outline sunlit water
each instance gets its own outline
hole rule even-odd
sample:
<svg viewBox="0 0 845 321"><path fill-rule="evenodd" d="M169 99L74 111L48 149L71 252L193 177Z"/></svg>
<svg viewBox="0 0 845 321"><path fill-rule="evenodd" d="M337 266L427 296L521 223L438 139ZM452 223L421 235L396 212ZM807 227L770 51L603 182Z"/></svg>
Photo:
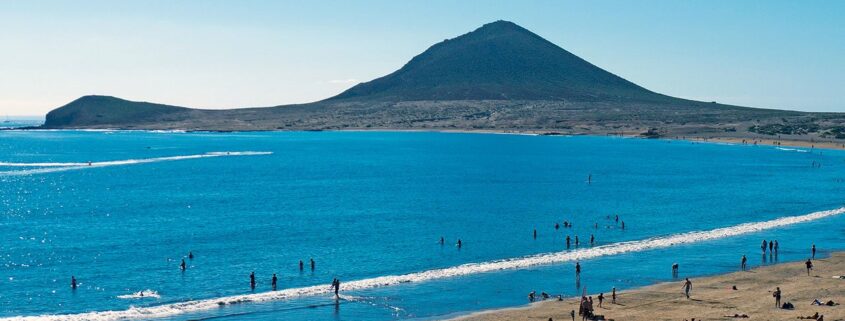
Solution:
<svg viewBox="0 0 845 321"><path fill-rule="evenodd" d="M2 131L0 143L0 317L60 315L52 319L112 319L127 318L253 320L356 320L437 319L484 309L525 304L527 292L534 290L563 295L624 289L672 279L670 264L680 263L680 277L707 275L737 270L741 255L748 255L751 265L806 259L814 242L822 255L845 248L845 215L842 208L845 189L845 152L597 137L556 137L466 134L357 132L197 133L81 131ZM779 239L779 255L760 256L761 239ZM342 299L336 302L328 286L334 276L342 280ZM183 273L178 265L190 250L196 255ZM579 259L585 271L576 285L573 264ZM255 270L258 288L250 290L248 274ZM277 273L279 288L271 292L270 277ZM81 283L75 291L69 287L71 274ZM564 240L568 234L574 239L568 251ZM312 256L317 263L313 272L307 263ZM563 228L563 220L574 222L574 228ZM617 213L627 228L614 221ZM590 234L598 241L590 247ZM463 247L453 246L460 237Z"/></svg>

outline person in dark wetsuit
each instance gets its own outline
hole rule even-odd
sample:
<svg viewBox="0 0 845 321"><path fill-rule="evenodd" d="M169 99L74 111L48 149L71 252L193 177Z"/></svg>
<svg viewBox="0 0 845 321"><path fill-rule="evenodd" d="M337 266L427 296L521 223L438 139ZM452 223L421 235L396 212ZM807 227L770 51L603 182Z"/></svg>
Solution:
<svg viewBox="0 0 845 321"><path fill-rule="evenodd" d="M335 283L334 288L335 297L339 299L339 291L340 285L341 283L339 279L335 279Z"/></svg>
<svg viewBox="0 0 845 321"><path fill-rule="evenodd" d="M625 224L624 219L621 223L621 229L624 230L625 228Z"/></svg>
<svg viewBox="0 0 845 321"><path fill-rule="evenodd" d="M616 293L616 289L614 286L612 289L612 298L611 296L612 300L611 303L616 304L616 300L617 296Z"/></svg>
<svg viewBox="0 0 845 321"><path fill-rule="evenodd" d="M571 241L570 236L567 235L566 240L566 247L569 248L570 248L570 245Z"/></svg>
<svg viewBox="0 0 845 321"><path fill-rule="evenodd" d="M191 261L194 257L194 256L192 252L193 251L189 251L188 259L189 258Z"/></svg>
<svg viewBox="0 0 845 321"><path fill-rule="evenodd" d="M312 272L315 268L315 262L312 257L311 259L310 257L310 265Z"/></svg>
<svg viewBox="0 0 845 321"><path fill-rule="evenodd" d="M71 279L71 287L74 291L77 287L77 279L76 281L75 276L72 276Z"/></svg>
<svg viewBox="0 0 845 321"><path fill-rule="evenodd" d="M187 270L186 269L186 263L184 259L182 259L180 265L180 269L183 271Z"/></svg>
<svg viewBox="0 0 845 321"><path fill-rule="evenodd" d="M299 260L299 269L300 271L304 270L304 262L301 260Z"/></svg>
<svg viewBox="0 0 845 321"><path fill-rule="evenodd" d="M535 228L533 231L533 238L536 239L537 237L537 231Z"/></svg>
<svg viewBox="0 0 845 321"><path fill-rule="evenodd" d="M591 234L590 239L590 245L593 246L595 242L595 239L593 234Z"/></svg>
<svg viewBox="0 0 845 321"><path fill-rule="evenodd" d="M747 269L747 257L744 255L743 254L741 261L741 270L744 271Z"/></svg>
<svg viewBox="0 0 845 321"><path fill-rule="evenodd" d="M277 287L277 277L275 273L272 275L271 284L272 290L275 291Z"/></svg>
<svg viewBox="0 0 845 321"><path fill-rule="evenodd" d="M439 241L440 245L444 245L445 244L445 240L443 236L441 236Z"/></svg>
<svg viewBox="0 0 845 321"><path fill-rule="evenodd" d="M576 267L575 265L576 273L576 280L580 280L581 267L580 262L576 262Z"/></svg>
<svg viewBox="0 0 845 321"><path fill-rule="evenodd" d="M598 307L602 307L602 303L604 298L603 293L600 293L597 298L598 298Z"/></svg>
<svg viewBox="0 0 845 321"><path fill-rule="evenodd" d="M578 247L580 243L578 236L576 234L575 239L575 246Z"/></svg>
<svg viewBox="0 0 845 321"><path fill-rule="evenodd" d="M813 264L811 260L812 259L808 259L805 263L805 265L807 270L807 274L809 277L811 271L813 267Z"/></svg>
<svg viewBox="0 0 845 321"><path fill-rule="evenodd" d="M767 246L767 241L765 240L763 240L761 245L761 249L764 254L765 254Z"/></svg>
<svg viewBox="0 0 845 321"><path fill-rule="evenodd" d="M459 249L462 247L462 240L460 239L458 239L456 244Z"/></svg>
<svg viewBox="0 0 845 321"><path fill-rule="evenodd" d="M250 275L250 283L251 289L255 289L255 287L256 285L254 272L251 272Z"/></svg>
<svg viewBox="0 0 845 321"><path fill-rule="evenodd" d="M816 249L816 248L815 244L813 244L811 249L812 253L812 257L810 258L815 259Z"/></svg>
<svg viewBox="0 0 845 321"><path fill-rule="evenodd" d="M558 230L560 227L558 223L555 223L555 227L554 225L555 230Z"/></svg>
<svg viewBox="0 0 845 321"><path fill-rule="evenodd" d="M773 252L774 246L774 241L770 241L772 242L769 242L769 250L770 254L773 254L774 250Z"/></svg>
<svg viewBox="0 0 845 321"><path fill-rule="evenodd" d="M617 215L615 215L615 222L618 223L619 221L619 216Z"/></svg>

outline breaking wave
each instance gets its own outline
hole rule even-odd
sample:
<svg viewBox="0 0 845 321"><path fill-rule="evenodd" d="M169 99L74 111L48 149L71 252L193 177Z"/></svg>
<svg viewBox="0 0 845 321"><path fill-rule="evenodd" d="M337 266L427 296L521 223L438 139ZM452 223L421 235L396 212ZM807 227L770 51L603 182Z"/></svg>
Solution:
<svg viewBox="0 0 845 321"><path fill-rule="evenodd" d="M825 218L845 213L845 207L797 216L789 216L767 221L747 223L704 231L697 231L633 241L621 242L583 249L534 255L477 263L470 263L457 266L399 275L391 275L345 282L341 287L343 291L362 290L408 283L414 283L505 270L515 270L633 252L637 252L736 236ZM272 301L327 294L332 293L329 283L313 286L286 289L278 291L249 294L197 300L146 307L133 307L126 310L91 312L76 314L31 316L0 319L9 321L60 320L80 321L85 320L120 320L168 317L218 308L231 305Z"/></svg>
<svg viewBox="0 0 845 321"><path fill-rule="evenodd" d="M26 167L32 169L5 171L0 171L0 176L18 176L49 173L85 169L104 167L130 165L159 162L184 160L215 157L269 155L273 152L241 151L243 152L212 152L201 154L175 156L141 159L132 159L111 161L93 162L48 162L20 163L0 162L0 167Z"/></svg>

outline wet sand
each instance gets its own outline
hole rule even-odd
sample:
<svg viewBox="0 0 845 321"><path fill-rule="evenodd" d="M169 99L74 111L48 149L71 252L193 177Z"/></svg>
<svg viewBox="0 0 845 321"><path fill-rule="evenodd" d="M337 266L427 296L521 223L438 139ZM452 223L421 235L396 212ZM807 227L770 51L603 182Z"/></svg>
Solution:
<svg viewBox="0 0 845 321"><path fill-rule="evenodd" d="M609 288L605 294L605 300L602 308L598 307L597 293L589 293L593 296L595 313L609 319L630 321L663 320L768 320L796 320L800 316L810 316L817 312L827 321L845 319L845 279L835 279L831 276L845 275L845 251L827 258L814 260L815 268L808 277L803 262L788 263L710 277L692 278L693 287L689 301L683 296L683 273L678 281L663 283L618 293L617 304L610 304ZM528 307L486 311L455 319L463 321L548 320L571 320L570 311L576 310L576 320L582 320L578 314L578 299L568 299L563 301L549 300L532 304ZM796 306L794 310L775 309L772 293L779 286L782 291L782 302L790 302ZM810 305L815 298L824 302L831 300L841 305L833 306L822 306ZM733 318L735 314L747 314L749 318ZM736 286L738 290L732 290L732 286Z"/></svg>

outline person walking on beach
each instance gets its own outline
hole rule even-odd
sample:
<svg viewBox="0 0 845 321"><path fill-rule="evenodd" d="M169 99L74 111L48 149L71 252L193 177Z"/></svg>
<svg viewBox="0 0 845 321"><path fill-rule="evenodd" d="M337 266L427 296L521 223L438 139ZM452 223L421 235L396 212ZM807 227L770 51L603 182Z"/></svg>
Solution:
<svg viewBox="0 0 845 321"><path fill-rule="evenodd" d="M764 253L765 254L767 246L767 241L765 240L763 240L761 246L762 253Z"/></svg>
<svg viewBox="0 0 845 321"><path fill-rule="evenodd" d="M812 257L810 258L815 259L816 249L816 248L815 244L813 244L811 249L812 253Z"/></svg>
<svg viewBox="0 0 845 321"><path fill-rule="evenodd" d="M805 265L807 270L807 274L809 277L811 271L813 267L813 264L811 260L812 259L808 259L805 263Z"/></svg>
<svg viewBox="0 0 845 321"><path fill-rule="evenodd" d="M183 271L187 270L186 269L186 263L184 259L181 260L180 269Z"/></svg>
<svg viewBox="0 0 845 321"><path fill-rule="evenodd" d="M690 292L692 287L692 283L687 277L683 286L684 287L682 287L686 296L687 299L691 298L690 297Z"/></svg>
<svg viewBox="0 0 845 321"><path fill-rule="evenodd" d="M600 293L597 298L598 298L598 307L602 307L603 300L604 298L603 293Z"/></svg>
<svg viewBox="0 0 845 321"><path fill-rule="evenodd" d="M612 299L611 303L614 304L616 304L617 295L616 293L616 289L614 286L612 289L612 294L611 299Z"/></svg>
<svg viewBox="0 0 845 321"><path fill-rule="evenodd" d="M775 306L776 308L780 308L781 306L780 301L781 303L781 291L779 287L778 286L774 292L773 292L772 296L774 297L775 301Z"/></svg>
<svg viewBox="0 0 845 321"><path fill-rule="evenodd" d="M575 310L571 310L570 314L572 321L575 321Z"/></svg>
<svg viewBox="0 0 845 321"><path fill-rule="evenodd" d="M77 287L77 279L76 281L75 276L72 276L71 279L71 286L72 290L75 290Z"/></svg>
<svg viewBox="0 0 845 321"><path fill-rule="evenodd" d="M340 283L339 279L335 278L334 278L332 282L331 286L334 292L336 300L337 299L339 299L339 291Z"/></svg>
<svg viewBox="0 0 845 321"><path fill-rule="evenodd" d="M580 280L581 267L580 262L576 262L576 267L575 265L576 273L576 280Z"/></svg>
<svg viewBox="0 0 845 321"><path fill-rule="evenodd" d="M746 271L747 267L747 258L744 254L741 259L741 269L742 271Z"/></svg>
<svg viewBox="0 0 845 321"><path fill-rule="evenodd" d="M256 285L254 272L251 272L250 277L250 288L254 290Z"/></svg>
<svg viewBox="0 0 845 321"><path fill-rule="evenodd" d="M277 277L275 273L272 276L271 283L271 287L273 291L275 291L277 287Z"/></svg>
<svg viewBox="0 0 845 321"><path fill-rule="evenodd" d="M315 270L315 262L313 258L310 258L310 267L312 271Z"/></svg>

